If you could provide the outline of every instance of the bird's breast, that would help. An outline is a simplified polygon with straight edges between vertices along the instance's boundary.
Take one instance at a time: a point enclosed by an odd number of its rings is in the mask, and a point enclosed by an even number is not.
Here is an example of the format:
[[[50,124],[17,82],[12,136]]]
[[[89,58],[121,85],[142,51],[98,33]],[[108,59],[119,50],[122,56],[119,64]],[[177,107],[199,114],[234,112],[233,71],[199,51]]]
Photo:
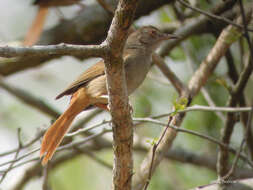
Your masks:
[[[126,78],[127,86],[128,93],[129,95],[139,87],[142,83],[146,77],[149,70],[151,66],[151,56],[140,56],[134,58],[127,63],[125,67]]]

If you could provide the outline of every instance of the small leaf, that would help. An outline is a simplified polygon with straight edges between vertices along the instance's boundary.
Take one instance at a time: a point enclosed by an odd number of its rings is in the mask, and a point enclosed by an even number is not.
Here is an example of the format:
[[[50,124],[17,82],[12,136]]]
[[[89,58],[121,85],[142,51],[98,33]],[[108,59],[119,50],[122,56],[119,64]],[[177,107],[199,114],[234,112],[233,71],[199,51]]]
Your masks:
[[[174,112],[176,112],[171,115],[175,115],[177,112],[185,109],[187,105],[188,101],[186,98],[180,98],[178,101],[174,102],[174,106],[175,110]]]
[[[220,85],[227,89],[229,92],[231,89],[231,87],[229,86],[224,78],[220,78],[216,79],[216,82]]]
[[[149,140],[149,139],[145,141],[148,143],[153,146],[155,145],[158,140],[157,138],[153,138],[155,139]]]

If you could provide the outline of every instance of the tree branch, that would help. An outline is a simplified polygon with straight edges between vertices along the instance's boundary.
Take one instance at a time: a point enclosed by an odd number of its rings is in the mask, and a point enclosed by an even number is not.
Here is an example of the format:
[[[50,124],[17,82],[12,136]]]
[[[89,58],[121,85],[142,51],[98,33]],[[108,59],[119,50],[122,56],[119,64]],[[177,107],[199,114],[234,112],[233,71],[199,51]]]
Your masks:
[[[111,19],[105,11],[99,6],[96,4],[87,7],[83,12],[79,14],[74,18],[70,20],[65,20],[57,25],[51,29],[46,31],[42,34],[40,42],[38,44],[44,45],[51,44],[57,44],[62,42],[72,44],[98,44],[105,38]],[[27,57],[11,59],[0,59],[0,74],[4,76],[9,75],[22,70],[34,67],[41,65],[50,60],[55,59],[60,57],[58,56],[49,55],[41,57]],[[164,56],[174,47],[181,41],[185,39],[191,35],[196,34],[203,32],[208,32],[207,28],[209,28],[210,24],[210,20],[202,15],[199,18],[193,19],[179,29],[176,33],[183,37],[180,41],[174,40],[168,43],[167,47],[160,54]],[[148,14],[152,11],[168,3],[172,2],[172,0],[155,0],[157,1],[149,0],[140,0],[136,13],[135,17],[136,19],[144,15]],[[223,13],[228,10],[228,12],[224,15],[226,18],[233,19],[236,15],[236,10],[229,10],[233,5],[235,0],[229,0],[224,3],[222,3],[215,7],[211,12],[218,15]],[[112,5],[113,0],[109,0],[108,3]],[[82,59],[86,57],[84,57],[80,56],[76,58]],[[92,16],[92,15],[96,14],[96,17]]]
[[[243,91],[252,72],[252,55],[246,66],[241,73],[239,78],[237,82],[232,90],[231,96],[228,102],[228,106],[233,107],[235,107],[237,103],[239,100],[240,95]],[[221,135],[222,141],[223,143],[228,144],[230,143],[230,139],[233,132],[234,124],[236,123],[236,119],[234,114],[231,113],[227,115],[227,117],[226,124],[223,130]],[[217,166],[218,174],[220,179],[227,174],[228,170],[228,160],[229,156],[228,152],[221,147],[218,156],[218,161]],[[252,15],[252,11],[248,11],[244,19],[240,18],[240,22],[244,22],[244,25],[248,24],[250,19]]]
[[[197,94],[202,86],[204,86],[208,78],[211,74],[219,62],[221,58],[226,52],[226,51],[232,44],[234,42],[242,35],[242,31],[232,26],[228,26],[227,28],[223,30],[216,43],[206,58],[201,64],[199,68],[195,73],[189,82],[188,86],[189,90],[189,93],[185,92],[180,97],[187,99],[189,103],[193,97]],[[151,148],[148,154],[142,163],[139,171],[135,174],[134,189],[137,190],[142,189],[148,178],[149,174],[149,170],[152,164],[153,153]],[[160,144],[157,148],[154,162],[153,167],[156,168],[161,161],[165,152],[170,148],[177,134],[177,131],[169,128],[166,133]],[[170,124],[179,127],[181,124],[185,115],[186,114],[177,114],[173,118]],[[237,20],[237,24],[242,24],[242,20]],[[247,14],[251,14],[251,10],[247,10]]]
[[[27,47],[13,47],[4,45],[0,45],[0,57],[12,58],[15,57],[31,57],[36,56],[40,57],[45,56],[62,56],[66,55],[73,56],[78,56],[82,55],[82,56],[87,58],[90,57],[101,57],[103,56],[105,51],[103,45],[75,45],[60,43],[62,44],[54,45],[39,46]]]
[[[109,97],[109,105],[112,118],[113,130],[113,142],[114,158],[113,181],[112,189],[117,190],[131,190],[131,186],[133,171],[133,160],[132,156],[133,136],[133,125],[130,112],[130,107],[128,103],[128,97],[126,87],[124,65],[122,57],[123,48],[127,37],[128,31],[132,23],[135,13],[137,6],[137,0],[120,0],[117,7],[116,11],[105,42],[108,48],[108,54],[105,60],[105,68],[107,84],[107,89]]]
[[[112,18],[103,8],[96,3],[89,5],[81,12],[71,19],[66,19],[58,24],[54,27],[50,29],[43,32],[40,40],[37,44],[43,45],[64,43],[71,44],[80,44],[84,45],[91,44],[98,44],[102,42],[105,38],[107,34]],[[27,57],[11,59],[0,59],[0,74],[4,76],[12,74],[25,69],[32,68],[44,64],[50,60],[59,58],[59,56],[53,55],[48,55],[41,57]],[[145,15],[150,14],[151,11],[153,11],[170,2],[173,0],[138,0],[140,1],[136,11],[135,20]],[[115,8],[117,1],[113,0],[104,0],[105,2]],[[82,59],[86,58],[86,57],[76,55],[77,58]]]
[[[182,81],[174,74],[166,64],[162,58],[158,55],[157,54],[153,54],[153,58],[152,56],[153,61],[158,67],[165,76],[169,79],[171,83],[175,88],[177,90],[178,94],[182,94],[183,91],[187,89],[186,88]]]

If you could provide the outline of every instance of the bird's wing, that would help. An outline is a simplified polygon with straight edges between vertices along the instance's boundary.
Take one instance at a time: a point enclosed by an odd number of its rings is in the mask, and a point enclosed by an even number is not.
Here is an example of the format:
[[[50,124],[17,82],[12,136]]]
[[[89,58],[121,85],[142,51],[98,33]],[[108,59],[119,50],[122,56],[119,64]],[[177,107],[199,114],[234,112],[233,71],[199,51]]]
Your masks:
[[[56,99],[58,99],[65,95],[69,95],[73,93],[79,89],[80,87],[84,86],[93,79],[105,74],[105,70],[104,61],[102,60],[100,61],[91,67],[89,68],[76,79],[72,84],[56,97]]]

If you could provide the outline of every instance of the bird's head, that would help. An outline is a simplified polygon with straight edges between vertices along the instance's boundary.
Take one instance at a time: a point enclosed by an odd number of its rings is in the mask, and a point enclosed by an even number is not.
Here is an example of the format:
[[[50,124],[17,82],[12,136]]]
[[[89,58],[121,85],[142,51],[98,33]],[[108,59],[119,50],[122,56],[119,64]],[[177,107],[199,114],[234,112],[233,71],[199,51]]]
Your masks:
[[[128,47],[135,46],[140,46],[147,49],[151,50],[155,50],[164,40],[172,39],[176,39],[179,37],[173,34],[168,34],[163,32],[152,26],[146,26],[140,28],[134,32],[131,33],[128,38],[126,43]]]

